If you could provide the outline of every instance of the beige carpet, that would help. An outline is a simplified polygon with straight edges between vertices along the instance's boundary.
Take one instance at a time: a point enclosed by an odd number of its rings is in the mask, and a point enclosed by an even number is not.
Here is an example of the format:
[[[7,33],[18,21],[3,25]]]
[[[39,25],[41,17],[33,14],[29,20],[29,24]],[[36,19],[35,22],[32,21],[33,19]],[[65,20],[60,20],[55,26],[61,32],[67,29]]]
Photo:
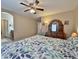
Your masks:
[[[1,38],[1,44],[7,44],[13,42],[13,41],[7,38],[3,38],[2,40]]]

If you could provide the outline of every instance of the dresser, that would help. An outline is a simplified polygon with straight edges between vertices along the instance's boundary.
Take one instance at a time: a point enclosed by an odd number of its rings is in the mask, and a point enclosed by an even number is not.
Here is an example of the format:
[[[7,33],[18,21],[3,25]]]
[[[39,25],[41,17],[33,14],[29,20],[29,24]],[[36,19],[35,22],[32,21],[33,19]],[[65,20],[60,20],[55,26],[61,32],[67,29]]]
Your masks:
[[[45,36],[51,37],[55,38],[66,39],[66,35],[64,31],[64,26],[60,20],[56,19],[54,20],[52,20],[49,25],[48,28],[48,32],[46,32]],[[53,27],[52,29],[52,24],[56,24],[56,31],[52,31]]]

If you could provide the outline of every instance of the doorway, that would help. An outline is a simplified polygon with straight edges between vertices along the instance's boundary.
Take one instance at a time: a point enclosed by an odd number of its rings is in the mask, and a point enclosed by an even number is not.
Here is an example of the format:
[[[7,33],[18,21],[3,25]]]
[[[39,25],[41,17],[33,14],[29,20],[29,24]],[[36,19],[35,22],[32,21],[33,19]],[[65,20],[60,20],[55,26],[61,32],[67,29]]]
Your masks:
[[[1,22],[1,38],[8,38],[8,21],[4,19],[2,19]]]

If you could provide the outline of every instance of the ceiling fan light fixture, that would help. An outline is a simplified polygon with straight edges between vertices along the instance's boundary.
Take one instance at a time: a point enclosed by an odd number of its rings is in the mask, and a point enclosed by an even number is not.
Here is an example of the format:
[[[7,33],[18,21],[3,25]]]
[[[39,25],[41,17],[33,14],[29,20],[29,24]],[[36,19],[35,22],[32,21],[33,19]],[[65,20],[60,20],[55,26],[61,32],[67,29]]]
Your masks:
[[[27,4],[26,4],[22,2],[20,4],[25,6],[31,9],[27,9],[23,11],[26,12],[28,11],[33,14],[36,14],[37,10],[41,11],[45,11],[44,10],[43,8],[39,8],[38,6],[39,2],[38,0],[32,0],[32,2],[30,2]],[[34,1],[34,2],[33,3],[33,1]]]
[[[30,10],[31,13],[35,13],[35,10],[33,9]]]

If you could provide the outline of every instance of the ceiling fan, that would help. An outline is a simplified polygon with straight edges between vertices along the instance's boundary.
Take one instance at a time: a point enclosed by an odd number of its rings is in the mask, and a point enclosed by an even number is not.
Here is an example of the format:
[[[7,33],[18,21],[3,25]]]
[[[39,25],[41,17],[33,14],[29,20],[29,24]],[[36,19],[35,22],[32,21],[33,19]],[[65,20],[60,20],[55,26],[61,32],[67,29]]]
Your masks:
[[[31,13],[36,14],[36,10],[43,11],[44,11],[44,9],[39,7],[35,7],[40,3],[38,2],[40,1],[36,0],[32,3],[26,4],[22,2],[20,4],[25,6],[30,8],[24,11],[25,12],[30,11]]]

